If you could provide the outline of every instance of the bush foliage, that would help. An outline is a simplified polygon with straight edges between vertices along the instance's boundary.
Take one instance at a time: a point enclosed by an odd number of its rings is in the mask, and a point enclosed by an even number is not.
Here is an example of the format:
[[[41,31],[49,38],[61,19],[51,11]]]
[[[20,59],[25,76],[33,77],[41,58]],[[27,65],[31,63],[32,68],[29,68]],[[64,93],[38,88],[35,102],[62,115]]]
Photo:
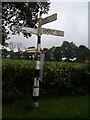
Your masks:
[[[74,63],[60,62],[45,62],[43,74],[43,81],[44,82],[40,83],[40,95],[43,96],[52,96],[68,94],[72,95],[79,94],[86,94],[88,93],[88,89],[87,89],[89,82],[90,75],[89,72],[90,69],[87,64]],[[24,98],[26,96],[32,97],[32,93],[33,83],[35,72],[35,62],[33,61],[23,60],[19,60],[3,59],[2,64],[2,79],[3,97],[3,103],[11,102],[15,100]]]

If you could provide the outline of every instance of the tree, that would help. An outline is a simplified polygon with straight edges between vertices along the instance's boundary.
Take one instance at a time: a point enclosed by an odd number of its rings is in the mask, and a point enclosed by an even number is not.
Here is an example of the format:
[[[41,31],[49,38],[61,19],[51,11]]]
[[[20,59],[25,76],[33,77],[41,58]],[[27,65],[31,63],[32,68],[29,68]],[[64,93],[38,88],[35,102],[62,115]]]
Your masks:
[[[48,51],[48,48],[43,48],[42,52],[44,53]]]
[[[90,51],[86,46],[82,45],[81,44],[78,48],[77,53],[77,61],[80,62],[85,62],[86,57],[90,56]]]
[[[19,52],[20,52],[22,45],[22,43],[17,42],[16,44],[18,51]]]
[[[13,50],[13,53],[16,46],[13,42],[9,42],[9,45],[8,45],[12,52]]]
[[[5,49],[2,49],[2,57],[5,58],[6,58],[8,54],[7,53],[7,49],[3,48]]]
[[[56,47],[53,54],[55,62],[56,61],[61,61],[62,60],[61,47]]]
[[[77,46],[72,42],[69,43],[68,41],[64,41],[61,47],[62,58],[63,57],[65,57],[67,61],[71,61],[69,60],[72,59],[76,57],[77,50]]]
[[[21,25],[34,28],[38,27],[37,26],[38,14],[41,10],[42,14],[43,14],[47,13],[49,9],[49,4],[51,3],[47,2],[18,2],[20,3],[16,2],[2,2],[2,45],[5,45],[5,41],[10,38],[8,36],[8,35],[12,30],[12,25],[18,25],[23,26]],[[28,34],[24,33],[25,38],[26,37],[30,37],[31,35],[32,34]],[[12,32],[12,34],[16,34],[19,32]],[[8,26],[8,28],[11,30],[9,30],[5,27]]]
[[[45,53],[45,60],[49,61],[53,61],[54,59],[53,52],[54,54],[55,47],[53,46],[52,48],[48,49],[44,49]]]

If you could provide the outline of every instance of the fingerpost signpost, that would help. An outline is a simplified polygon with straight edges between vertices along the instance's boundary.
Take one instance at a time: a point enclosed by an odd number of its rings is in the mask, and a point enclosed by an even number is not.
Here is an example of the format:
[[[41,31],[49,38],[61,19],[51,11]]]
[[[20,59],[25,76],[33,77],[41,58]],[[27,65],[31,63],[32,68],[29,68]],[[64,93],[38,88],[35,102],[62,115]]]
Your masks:
[[[33,103],[34,107],[39,107],[39,86],[40,88],[39,83],[39,81],[42,81],[41,78],[42,80],[40,72],[42,73],[42,69],[40,69],[40,66],[42,66],[41,63],[42,60],[40,59],[45,58],[43,57],[45,56],[41,57],[41,35],[43,34],[50,35],[59,36],[63,37],[64,35],[64,31],[57,30],[51,29],[42,28],[41,26],[45,24],[49,23],[56,20],[57,19],[57,15],[56,13],[52,15],[45,18],[41,18],[41,14],[42,15],[40,11],[38,22],[38,27],[37,29],[33,28],[18,26],[13,26],[13,31],[19,31],[17,32],[27,33],[36,34],[37,36],[37,44],[36,55],[36,59],[35,74],[34,78],[33,93]]]

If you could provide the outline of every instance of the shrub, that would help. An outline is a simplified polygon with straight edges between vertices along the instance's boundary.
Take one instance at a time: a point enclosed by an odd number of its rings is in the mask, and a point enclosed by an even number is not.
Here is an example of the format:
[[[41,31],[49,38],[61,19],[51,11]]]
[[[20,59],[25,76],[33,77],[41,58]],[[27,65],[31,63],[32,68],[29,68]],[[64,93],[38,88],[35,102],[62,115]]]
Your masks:
[[[43,81],[40,85],[40,95],[45,96],[45,95],[50,96],[62,95],[69,94],[85,94],[89,91],[87,91],[87,87],[89,82],[90,74],[88,74],[88,65],[86,64],[75,63],[53,62],[45,62],[43,74]],[[3,91],[3,103],[6,103],[15,101],[15,100],[24,98],[26,96],[32,96],[33,80],[34,80],[35,70],[35,63],[34,61],[22,60],[17,60],[3,59],[2,70],[2,85]]]
[[[77,64],[65,63],[57,63],[53,62],[55,63],[46,63],[46,65],[44,67],[44,74],[43,89],[44,93],[53,95],[55,94],[56,96],[56,94],[60,95],[65,94],[85,94],[87,92],[88,80],[89,80],[88,77],[87,65],[83,65],[81,64],[82,65],[75,63]]]
[[[25,96],[26,95],[30,94],[32,91],[34,73],[35,69],[34,71],[34,66],[35,66],[33,62],[32,63],[28,61],[16,60],[3,60],[2,69],[2,81],[3,87],[2,85],[3,93],[3,102],[9,101],[12,102],[14,100],[18,100],[16,99],[21,98]]]

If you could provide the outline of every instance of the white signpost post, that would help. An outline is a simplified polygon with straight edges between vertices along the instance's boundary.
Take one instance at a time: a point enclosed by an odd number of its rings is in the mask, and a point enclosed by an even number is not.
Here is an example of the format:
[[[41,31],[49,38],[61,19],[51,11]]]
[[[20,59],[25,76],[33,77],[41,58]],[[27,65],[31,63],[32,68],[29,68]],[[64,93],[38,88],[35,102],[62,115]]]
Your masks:
[[[36,34],[38,39],[37,40],[37,44],[36,59],[35,74],[34,80],[33,93],[33,103],[34,107],[38,107],[39,105],[39,101],[38,103],[39,97],[39,80],[42,79],[42,75],[40,75],[44,73],[41,72],[43,71],[43,67],[42,69],[41,64],[43,63],[44,59],[44,56],[40,57],[41,43],[41,35],[43,34],[50,35],[59,36],[63,37],[64,35],[64,31],[57,30],[51,29],[41,28],[42,25],[49,23],[56,20],[57,19],[57,15],[56,13],[50,16],[43,19],[41,18],[41,14],[40,12],[40,16],[38,20],[39,25],[38,23],[38,27],[37,29],[33,28],[18,26],[13,26],[13,31],[19,31],[17,32],[27,33]],[[43,57],[43,60],[40,59],[42,59]],[[42,71],[40,71],[41,69]]]

